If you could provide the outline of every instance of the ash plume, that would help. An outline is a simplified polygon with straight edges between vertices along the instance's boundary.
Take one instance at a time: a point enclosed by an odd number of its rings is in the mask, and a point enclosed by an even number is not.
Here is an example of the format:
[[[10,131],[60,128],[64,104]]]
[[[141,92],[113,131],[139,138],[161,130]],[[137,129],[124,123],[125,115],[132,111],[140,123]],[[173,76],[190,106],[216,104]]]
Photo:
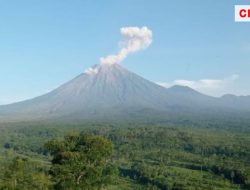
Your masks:
[[[145,27],[138,28],[140,27],[124,27],[120,29],[120,32],[123,38],[121,42],[120,41],[121,47],[120,51],[117,54],[113,55],[109,55],[105,57],[100,58],[101,65],[102,64],[113,64],[122,62],[130,53],[133,53],[137,51],[142,50],[148,47],[152,42],[152,37],[153,35],[151,30],[144,26]]]

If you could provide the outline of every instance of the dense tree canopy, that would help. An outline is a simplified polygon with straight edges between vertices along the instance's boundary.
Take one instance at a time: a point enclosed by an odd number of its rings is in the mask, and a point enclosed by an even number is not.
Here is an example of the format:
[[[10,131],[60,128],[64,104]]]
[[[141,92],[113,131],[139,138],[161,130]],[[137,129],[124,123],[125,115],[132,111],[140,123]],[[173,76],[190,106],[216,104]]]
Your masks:
[[[26,158],[17,157],[12,160],[12,161],[7,167],[4,174],[3,178],[5,183],[4,184],[1,188],[2,189],[15,190],[35,190],[33,189],[42,190],[47,190],[51,184],[50,180],[48,175],[47,175],[43,172],[41,172],[41,169],[37,163],[34,163],[30,161]]]
[[[188,126],[141,124],[125,124],[121,125],[101,124],[92,124],[65,126],[67,125],[35,125],[19,124],[15,126],[0,128],[0,189],[46,189],[70,189],[74,190],[81,189],[124,190],[160,190],[233,190],[237,189],[244,190],[250,189],[250,129],[248,125],[240,125],[236,128],[221,124],[210,126],[205,124],[198,126]],[[83,131],[83,133],[78,133],[65,136],[70,131]]]
[[[112,149],[113,149],[111,141],[108,140],[102,137],[86,134],[82,134],[78,135],[69,135],[64,137],[64,140],[59,141],[57,140],[52,140],[46,143],[46,147],[49,151],[53,157],[52,161],[51,174],[56,183],[54,188],[58,189],[98,189],[102,187],[107,184],[110,177],[115,172],[115,168],[110,164],[110,160],[112,153]]]

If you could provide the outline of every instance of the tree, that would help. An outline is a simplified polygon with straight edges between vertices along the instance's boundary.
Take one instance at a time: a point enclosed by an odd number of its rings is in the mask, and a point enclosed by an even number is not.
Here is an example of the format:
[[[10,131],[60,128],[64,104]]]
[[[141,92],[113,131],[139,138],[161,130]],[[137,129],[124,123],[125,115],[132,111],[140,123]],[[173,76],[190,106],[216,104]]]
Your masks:
[[[232,185],[233,184],[235,175],[235,172],[233,171],[232,170],[230,174],[231,180]]]
[[[52,162],[52,166],[50,171],[54,181],[55,181],[55,189],[68,189],[66,190],[75,189],[99,189],[105,185],[110,182],[110,177],[118,172],[117,171],[110,162],[111,157],[113,148],[112,142],[100,136],[96,136],[89,134],[79,134],[75,135],[71,135],[65,136],[63,140],[59,141],[55,140],[48,141],[45,146],[50,153],[53,157]]]
[[[3,177],[4,179],[3,189],[14,190],[23,190],[21,189],[31,190],[35,189],[40,190],[48,190],[51,183],[49,178],[44,172],[39,170],[38,167],[37,163],[34,163],[28,160],[27,158],[15,157],[10,164],[6,167],[5,172]]]

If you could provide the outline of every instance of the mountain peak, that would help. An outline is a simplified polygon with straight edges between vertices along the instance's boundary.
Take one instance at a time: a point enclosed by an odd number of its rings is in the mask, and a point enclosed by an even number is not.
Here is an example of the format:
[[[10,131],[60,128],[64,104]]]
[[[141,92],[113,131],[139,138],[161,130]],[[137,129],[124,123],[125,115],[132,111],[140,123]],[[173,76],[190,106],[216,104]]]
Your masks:
[[[127,73],[127,70],[120,65],[118,64],[97,64],[85,70],[84,73],[88,75],[94,75],[100,73],[105,73],[114,72],[118,71],[117,72],[121,71],[125,72],[126,71]]]
[[[187,113],[189,109],[193,111],[198,110],[205,110],[214,106],[214,108],[221,107],[225,107],[226,103],[219,104],[217,99],[202,94],[186,86],[174,86],[168,89],[160,86],[141,77],[134,73],[129,71],[118,64],[97,64],[87,69],[78,76],[49,93],[26,101],[4,106],[0,106],[0,119],[3,120],[4,118],[16,120],[59,119],[76,120],[102,120],[123,119],[128,120],[132,117],[137,118],[145,118],[149,117],[163,119],[173,112],[178,115]]]
[[[200,94],[200,93],[189,87],[187,86],[175,85],[171,87],[170,86],[169,90],[176,93],[182,93],[186,94],[184,93],[193,94]]]

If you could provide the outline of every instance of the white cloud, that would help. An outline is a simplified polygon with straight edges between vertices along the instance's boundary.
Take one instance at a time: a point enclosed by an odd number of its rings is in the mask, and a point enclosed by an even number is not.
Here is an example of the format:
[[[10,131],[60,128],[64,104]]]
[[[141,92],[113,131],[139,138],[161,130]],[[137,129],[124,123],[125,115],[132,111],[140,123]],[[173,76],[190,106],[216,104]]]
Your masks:
[[[233,82],[239,78],[239,75],[235,74],[231,75],[222,79],[209,79],[191,80],[176,80],[172,82],[158,82],[156,83],[167,88],[172,86],[175,85],[187,86],[203,93],[206,94],[214,96],[220,96],[226,93],[228,93],[228,91]]]
[[[124,27],[120,29],[121,34],[123,37],[123,41],[120,42],[121,48],[119,52],[117,54],[113,55],[108,55],[110,56],[100,58],[100,62],[103,64],[113,64],[122,62],[129,54],[146,48],[152,43],[152,31],[146,27],[145,26],[141,28],[137,27]]]

